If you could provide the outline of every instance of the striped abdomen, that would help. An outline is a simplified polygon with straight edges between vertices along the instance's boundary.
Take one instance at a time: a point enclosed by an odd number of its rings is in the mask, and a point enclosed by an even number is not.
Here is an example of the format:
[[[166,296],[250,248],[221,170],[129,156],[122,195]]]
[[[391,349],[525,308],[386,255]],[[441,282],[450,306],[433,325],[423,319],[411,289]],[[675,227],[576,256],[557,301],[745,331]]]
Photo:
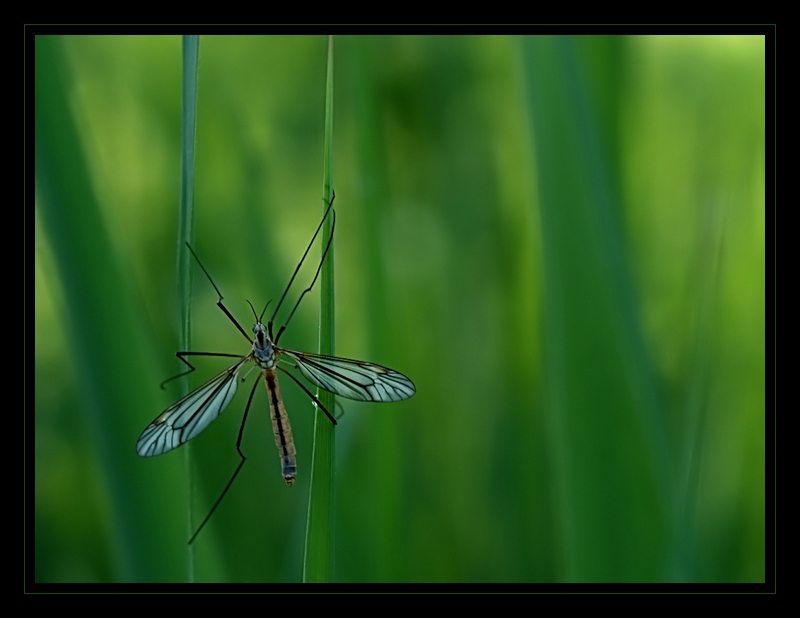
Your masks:
[[[277,376],[274,369],[263,370],[268,395],[270,411],[275,441],[281,461],[283,477],[287,485],[291,486],[296,476],[296,450],[294,445],[290,423],[281,397]]]

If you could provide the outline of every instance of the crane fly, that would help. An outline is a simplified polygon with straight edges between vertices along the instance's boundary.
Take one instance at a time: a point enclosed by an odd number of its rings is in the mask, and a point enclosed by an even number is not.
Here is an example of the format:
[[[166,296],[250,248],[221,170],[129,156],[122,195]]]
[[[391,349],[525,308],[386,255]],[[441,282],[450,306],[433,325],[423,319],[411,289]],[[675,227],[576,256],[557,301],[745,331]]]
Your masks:
[[[281,397],[277,371],[285,372],[336,425],[337,421],[310,390],[291,373],[278,363],[286,363],[298,370],[313,385],[352,400],[378,402],[392,402],[407,399],[415,393],[415,386],[408,377],[390,368],[363,361],[290,350],[277,346],[280,338],[305,294],[313,288],[331,245],[335,225],[334,194],[309,244],[266,326],[262,322],[264,311],[259,316],[249,301],[255,320],[252,339],[222,302],[223,297],[191,246],[187,246],[217,293],[217,304],[253,347],[246,355],[205,352],[177,352],[176,356],[191,369],[174,378],[189,374],[196,369],[185,357],[190,356],[216,356],[237,358],[234,364],[170,406],[145,428],[137,441],[136,450],[140,456],[149,457],[169,452],[197,436],[224,411],[235,395],[240,372],[252,362],[257,367],[266,387],[275,442],[279,453],[283,478],[288,486],[292,485],[297,475],[296,454],[290,423]],[[329,213],[332,217],[331,233],[311,285],[302,292],[290,314],[277,333],[273,335],[273,322],[295,278]],[[236,444],[240,462],[229,482],[205,519],[190,539],[191,543],[209,519],[236,478],[246,459],[240,448],[247,415],[259,380],[255,380],[250,393],[241,424]]]

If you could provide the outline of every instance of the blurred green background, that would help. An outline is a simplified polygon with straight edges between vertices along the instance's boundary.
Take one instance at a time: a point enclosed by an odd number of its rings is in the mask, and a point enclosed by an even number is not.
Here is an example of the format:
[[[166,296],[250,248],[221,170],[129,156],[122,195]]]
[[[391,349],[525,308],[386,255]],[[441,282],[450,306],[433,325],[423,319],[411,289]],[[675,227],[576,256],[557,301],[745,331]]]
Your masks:
[[[765,576],[764,363],[764,111],[765,39],[760,36],[600,37],[335,37],[336,354],[385,364],[409,375],[418,387],[414,398],[398,404],[343,403],[346,411],[336,430],[336,509],[333,554],[336,582],[763,581]],[[176,36],[79,36],[42,40],[37,48],[35,571],[38,582],[186,581],[187,485],[193,484],[193,524],[201,521],[239,461],[234,447],[248,388],[190,448],[151,459],[138,458],[133,448],[140,431],[179,396],[176,383],[160,391],[160,381],[182,370],[176,357],[178,325],[176,250],[179,185],[181,38]],[[321,214],[326,37],[205,36],[200,39],[194,245],[238,320],[249,328],[251,311],[280,296]],[[242,446],[249,462],[195,545],[196,581],[300,582],[310,466],[313,408],[298,387],[283,379],[283,392],[296,437],[299,475],[289,489],[280,476],[263,390],[256,393]],[[193,350],[246,353],[249,345],[215,305],[216,294],[195,268]],[[311,351],[317,346],[317,290],[306,296],[281,344]],[[197,359],[194,385],[224,369],[227,359]],[[311,281],[315,263],[301,270],[294,296]]]

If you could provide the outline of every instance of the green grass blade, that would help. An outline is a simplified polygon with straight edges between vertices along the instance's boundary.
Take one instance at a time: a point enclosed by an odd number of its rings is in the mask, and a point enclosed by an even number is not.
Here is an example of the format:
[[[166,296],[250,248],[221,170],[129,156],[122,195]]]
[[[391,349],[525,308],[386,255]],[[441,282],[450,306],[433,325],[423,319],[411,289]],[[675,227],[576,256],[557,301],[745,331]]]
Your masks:
[[[655,393],[655,384],[641,334],[619,227],[613,167],[592,111],[576,38],[528,37],[523,40],[523,55],[536,156],[543,252],[545,333],[545,406],[553,437],[553,465],[557,479],[559,514],[565,557],[563,578],[570,581],[647,581],[662,578],[674,492],[663,406]]]
[[[695,301],[695,328],[691,343],[689,380],[686,388],[684,410],[686,421],[685,434],[679,447],[678,478],[675,512],[673,516],[672,546],[667,575],[669,579],[680,581],[696,581],[699,573],[696,556],[698,549],[693,529],[700,486],[701,465],[707,419],[713,346],[715,305],[719,292],[719,269],[724,239],[725,211],[721,203],[711,203],[703,214],[705,221],[699,231]]]
[[[64,302],[60,310],[69,349],[69,362],[75,367],[83,421],[89,432],[111,512],[110,532],[117,580],[126,581],[181,581],[185,572],[185,550],[175,540],[184,534],[178,524],[183,506],[175,498],[181,483],[177,468],[166,466],[156,478],[134,451],[135,439],[144,427],[150,410],[154,416],[162,405],[155,390],[141,387],[158,383],[147,347],[151,346],[139,312],[139,298],[132,292],[129,266],[107,232],[84,155],[83,145],[69,107],[70,69],[61,38],[36,36],[36,159],[37,209],[43,230],[52,251],[53,265]]]
[[[393,348],[390,333],[394,333],[396,323],[389,298],[386,252],[382,248],[390,208],[385,151],[381,121],[381,103],[378,84],[381,67],[378,38],[357,36],[347,38],[349,56],[344,63],[352,80],[350,89],[358,139],[357,161],[364,179],[360,184],[363,207],[363,240],[365,247],[364,271],[366,275],[369,302],[364,307],[364,325],[369,337],[368,359],[389,359]],[[398,437],[404,432],[402,414],[394,410],[377,409],[370,419],[369,439],[361,455],[373,463],[365,468],[365,483],[374,488],[369,494],[370,516],[362,521],[361,534],[365,544],[369,544],[374,561],[368,567],[376,581],[399,581],[402,577],[402,562],[404,535],[400,533],[385,534],[387,530],[398,531],[402,529],[402,516],[409,497],[406,492],[403,443]],[[347,501],[343,489],[337,498],[337,507]],[[347,53],[340,44],[340,57]],[[351,486],[348,491],[361,491]]]
[[[315,416],[311,480],[305,548],[303,582],[331,582],[331,539],[332,535],[334,436],[333,426],[325,414],[317,410]],[[332,243],[321,274],[320,311],[320,331],[319,350],[321,354],[333,355],[335,350],[334,341],[334,248]],[[332,196],[333,87],[333,38],[329,36],[325,114],[324,164],[323,195],[323,214]],[[334,410],[334,394],[318,389],[317,395],[321,403],[329,410]],[[324,224],[321,248],[325,249],[332,232],[330,216]]]
[[[177,248],[179,299],[181,313],[179,345],[181,350],[191,350],[191,322],[192,272],[190,255],[186,243],[193,240],[194,173],[196,130],[199,42],[199,35],[187,35],[182,38],[183,57],[182,80],[181,160],[181,187],[179,209],[179,227]],[[187,515],[188,539],[194,532],[192,506],[193,490],[191,470],[191,444],[186,444],[184,450],[184,457],[188,498],[187,503]],[[195,571],[193,545],[187,545],[189,561],[188,568],[188,578],[191,583],[195,580]],[[190,375],[182,377],[182,395],[189,393]]]

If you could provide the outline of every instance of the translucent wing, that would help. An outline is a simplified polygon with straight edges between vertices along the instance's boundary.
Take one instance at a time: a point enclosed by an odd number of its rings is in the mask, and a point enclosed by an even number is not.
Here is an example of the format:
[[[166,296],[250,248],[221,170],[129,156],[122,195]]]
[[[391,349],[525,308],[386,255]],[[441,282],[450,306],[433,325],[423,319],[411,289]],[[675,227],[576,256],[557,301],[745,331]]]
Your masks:
[[[235,394],[237,387],[237,377],[242,366],[249,360],[249,356],[243,358],[232,366],[184,397],[162,413],[144,430],[137,441],[136,450],[139,455],[145,457],[159,455],[169,451],[194,438],[216,419],[227,406]]]
[[[324,389],[346,398],[361,401],[392,402],[407,399],[415,393],[415,385],[408,377],[390,368],[362,361],[280,349],[280,353],[290,357],[301,372],[310,382]]]

